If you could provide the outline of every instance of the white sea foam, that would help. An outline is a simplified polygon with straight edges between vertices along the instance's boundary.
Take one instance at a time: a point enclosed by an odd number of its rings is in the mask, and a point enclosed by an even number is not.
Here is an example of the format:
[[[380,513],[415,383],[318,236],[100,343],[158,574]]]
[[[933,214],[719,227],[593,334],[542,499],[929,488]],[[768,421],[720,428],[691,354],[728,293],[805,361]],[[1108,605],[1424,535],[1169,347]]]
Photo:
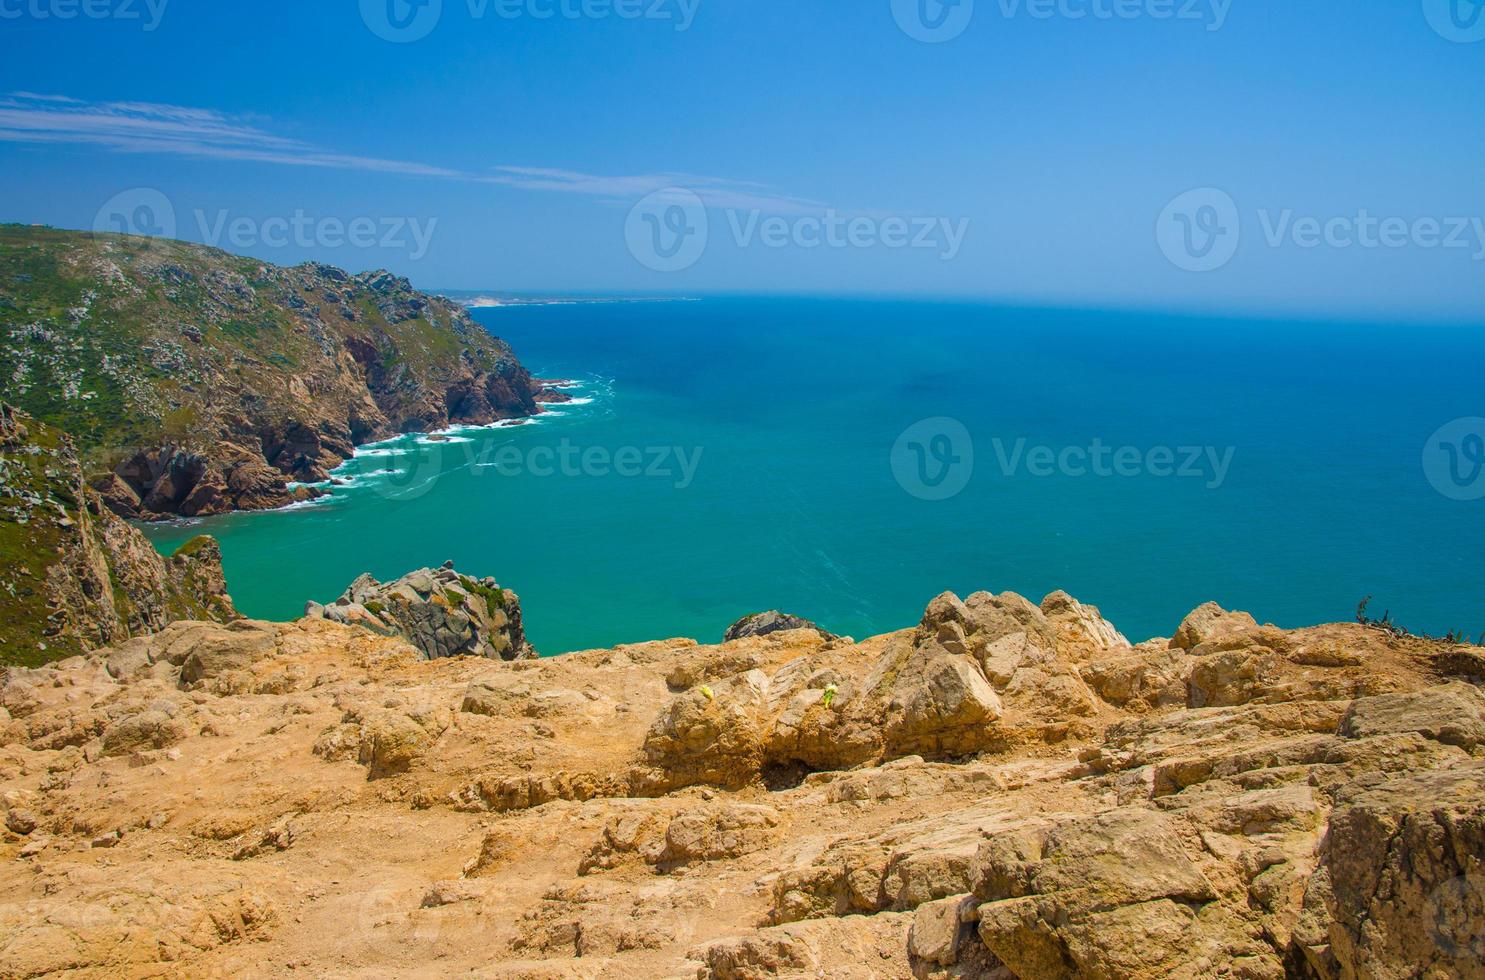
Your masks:
[[[381,448],[368,449],[364,447],[357,450],[354,458],[382,458],[406,455],[414,451],[412,446],[402,446],[398,447],[386,446]]]

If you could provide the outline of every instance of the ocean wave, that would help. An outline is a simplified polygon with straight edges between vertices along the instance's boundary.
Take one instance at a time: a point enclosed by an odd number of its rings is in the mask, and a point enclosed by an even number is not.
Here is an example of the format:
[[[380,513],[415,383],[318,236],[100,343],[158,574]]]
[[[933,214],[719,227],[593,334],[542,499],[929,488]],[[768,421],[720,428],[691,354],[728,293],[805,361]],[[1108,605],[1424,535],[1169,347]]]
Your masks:
[[[384,446],[380,448],[369,449],[362,447],[357,450],[353,458],[382,458],[406,455],[414,451],[413,446],[404,446],[398,447]]]

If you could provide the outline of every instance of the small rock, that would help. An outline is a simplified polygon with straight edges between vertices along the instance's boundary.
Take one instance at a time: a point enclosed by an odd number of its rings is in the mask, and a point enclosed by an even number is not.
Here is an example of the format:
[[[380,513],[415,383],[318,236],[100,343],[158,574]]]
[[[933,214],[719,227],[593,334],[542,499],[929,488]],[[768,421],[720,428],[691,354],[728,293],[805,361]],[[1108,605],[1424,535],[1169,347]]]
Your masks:
[[[27,809],[18,807],[7,810],[5,825],[11,831],[22,836],[31,834],[38,826],[38,820],[34,813]]]

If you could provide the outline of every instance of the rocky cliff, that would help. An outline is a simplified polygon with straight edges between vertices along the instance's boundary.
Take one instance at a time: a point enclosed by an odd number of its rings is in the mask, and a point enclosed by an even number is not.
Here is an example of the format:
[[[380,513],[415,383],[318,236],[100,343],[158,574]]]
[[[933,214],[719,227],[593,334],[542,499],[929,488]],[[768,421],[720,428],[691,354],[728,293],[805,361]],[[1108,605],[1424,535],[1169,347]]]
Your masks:
[[[382,635],[402,637],[429,659],[459,656],[473,656],[508,660],[529,659],[538,656],[525,637],[519,596],[490,577],[476,579],[459,573],[449,561],[438,569],[420,569],[386,584],[365,573],[357,578],[340,598],[328,605],[311,602],[306,606],[306,616],[362,627]]]
[[[1229,978],[1478,977],[1485,973],[1485,659],[1478,648],[1415,640],[1348,623],[1288,632],[1209,605],[1192,612],[1172,638],[1131,644],[1094,609],[1058,592],[1041,601],[981,593],[935,598],[915,627],[856,643],[800,628],[707,646],[677,639],[510,664],[470,656],[430,660],[402,640],[312,617],[293,623],[174,624],[158,635],[50,667],[12,673],[0,689],[0,788],[7,829],[0,843],[0,967],[6,975],[353,975],[617,978]]]
[[[153,632],[178,619],[229,620],[236,617],[224,584],[219,547],[213,539],[203,536],[185,544],[173,558],[163,558],[137,530],[110,512],[85,482],[76,449],[64,434],[0,402],[0,664],[39,664]]]
[[[286,269],[195,244],[0,224],[0,371],[8,400],[73,436],[105,502],[120,515],[148,519],[280,506],[315,492],[289,484],[319,482],[359,444],[406,431],[427,431],[455,423],[479,424],[537,413],[541,401],[563,398],[534,381],[507,344],[491,336],[457,304],[413,291],[408,281],[382,271],[355,275],[314,263]]]

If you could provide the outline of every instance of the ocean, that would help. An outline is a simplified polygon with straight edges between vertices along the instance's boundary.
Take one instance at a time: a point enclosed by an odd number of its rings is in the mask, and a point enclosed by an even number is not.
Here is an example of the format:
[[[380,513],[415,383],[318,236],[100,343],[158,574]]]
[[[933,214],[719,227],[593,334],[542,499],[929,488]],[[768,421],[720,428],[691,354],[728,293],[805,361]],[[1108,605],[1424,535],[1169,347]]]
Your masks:
[[[751,297],[512,306],[473,311],[539,376],[573,379],[575,400],[526,425],[455,431],[446,442],[411,436],[366,448],[340,472],[353,480],[324,501],[272,513],[233,515],[148,529],[165,553],[199,532],[220,538],[231,595],[249,617],[295,618],[307,599],[331,601],[362,571],[384,579],[450,559],[466,574],[492,575],[521,596],[529,637],[543,654],[675,636],[715,642],[736,617],[776,607],[858,638],[912,625],[937,592],[1016,591],[1036,601],[1057,588],[1098,606],[1132,641],[1171,634],[1187,611],[1209,599],[1286,627],[1352,618],[1362,597],[1414,631],[1485,633],[1485,455],[1484,332],[1459,327],[1230,319],[1109,311],[1028,309],[972,303]]]

